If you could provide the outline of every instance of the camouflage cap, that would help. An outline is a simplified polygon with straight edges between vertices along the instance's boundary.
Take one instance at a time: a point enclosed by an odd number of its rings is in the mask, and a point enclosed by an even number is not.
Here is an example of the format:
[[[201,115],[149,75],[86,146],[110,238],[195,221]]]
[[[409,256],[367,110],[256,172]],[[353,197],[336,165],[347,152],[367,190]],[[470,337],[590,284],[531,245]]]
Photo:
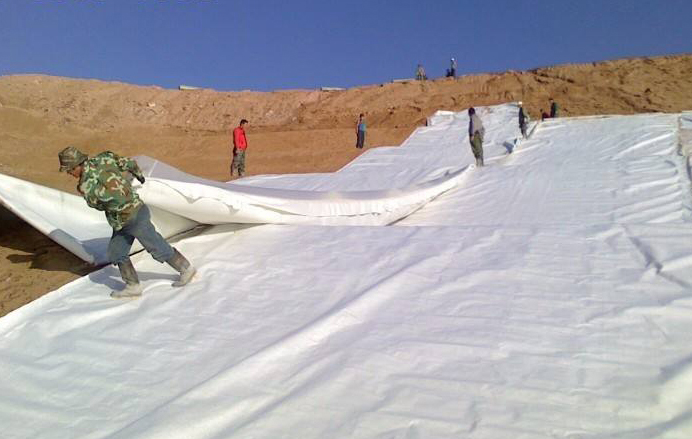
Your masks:
[[[68,146],[59,153],[60,168],[59,169],[60,172],[68,172],[88,159],[88,156],[80,151],[76,148],[72,146]]]

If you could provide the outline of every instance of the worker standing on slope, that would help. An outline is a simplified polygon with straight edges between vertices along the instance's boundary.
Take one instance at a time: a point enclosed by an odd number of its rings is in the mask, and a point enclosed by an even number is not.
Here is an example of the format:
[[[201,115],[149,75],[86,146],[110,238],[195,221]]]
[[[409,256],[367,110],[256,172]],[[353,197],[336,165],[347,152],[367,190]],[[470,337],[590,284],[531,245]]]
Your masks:
[[[475,108],[472,107],[468,109],[469,121],[469,128],[468,130],[469,138],[473,154],[476,160],[476,165],[480,167],[484,166],[483,153],[483,145],[482,147],[484,132],[484,128],[480,118],[476,114]]]
[[[90,207],[105,212],[106,218],[113,230],[108,247],[108,255],[110,262],[117,265],[123,280],[126,284],[125,289],[111,292],[111,298],[128,298],[141,296],[142,290],[137,273],[129,257],[130,249],[135,237],[157,261],[167,263],[180,273],[180,278],[171,285],[176,286],[186,285],[192,278],[196,271],[185,257],[167,243],[155,229],[150,219],[150,211],[134,190],[130,182],[133,177],[144,183],[145,179],[140,168],[135,161],[129,158],[121,157],[110,151],[103,152],[91,158],[74,147],[70,146],[59,152],[60,171],[68,173],[79,180],[77,189]],[[128,179],[126,173],[133,175]]]
[[[518,119],[519,117],[519,125],[523,138],[526,139],[527,137],[527,126],[529,122],[530,118],[528,113],[523,106],[522,101],[518,102],[519,110]]]
[[[356,129],[357,140],[356,144],[356,148],[361,149],[364,147],[366,131],[366,124],[363,113],[361,113],[357,122]]]
[[[232,178],[235,169],[238,174],[241,178],[245,172],[245,167],[246,151],[248,144],[245,130],[245,126],[249,123],[246,119],[242,119],[237,127],[233,131],[233,155],[230,172]]]
[[[552,97],[549,100],[551,105],[550,106],[550,118],[554,118],[558,117],[558,110],[559,112],[558,104],[554,101]]]

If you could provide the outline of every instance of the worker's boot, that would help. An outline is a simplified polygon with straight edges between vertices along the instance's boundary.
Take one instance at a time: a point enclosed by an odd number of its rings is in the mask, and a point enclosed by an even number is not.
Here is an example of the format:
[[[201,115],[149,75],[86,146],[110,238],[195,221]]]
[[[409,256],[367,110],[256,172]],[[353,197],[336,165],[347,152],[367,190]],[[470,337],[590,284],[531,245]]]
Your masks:
[[[172,286],[176,287],[180,287],[186,285],[192,279],[196,272],[196,270],[190,263],[178,250],[174,248],[174,253],[172,257],[166,261],[170,266],[180,273],[180,279],[172,283]]]
[[[135,269],[130,259],[127,260],[118,264],[118,267],[122,278],[126,285],[123,290],[115,290],[110,293],[111,297],[116,299],[127,298],[135,298],[142,295],[142,289]]]

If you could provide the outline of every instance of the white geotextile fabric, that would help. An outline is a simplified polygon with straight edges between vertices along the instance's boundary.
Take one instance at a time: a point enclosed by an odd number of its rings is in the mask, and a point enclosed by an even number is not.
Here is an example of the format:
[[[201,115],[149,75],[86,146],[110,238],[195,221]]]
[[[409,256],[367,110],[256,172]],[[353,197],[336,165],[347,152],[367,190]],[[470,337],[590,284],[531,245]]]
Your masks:
[[[468,119],[465,113],[439,112],[430,119],[431,127],[417,129],[402,146],[381,148],[368,151],[335,174],[308,174],[285,176],[258,176],[231,183],[222,183],[193,176],[146,156],[136,157],[148,180],[137,192],[152,209],[152,218],[157,229],[166,237],[188,230],[197,224],[258,223],[341,225],[387,225],[406,216],[440,194],[456,186],[473,158],[470,152],[466,130]],[[111,230],[103,220],[103,214],[90,209],[79,197],[0,174],[0,201],[22,218],[85,261],[100,264],[108,261],[106,251]],[[517,106],[510,104],[479,109],[479,114],[486,119],[486,157],[504,154],[511,149],[518,130],[516,124]],[[33,198],[24,197],[23,193],[32,193]],[[142,249],[137,243],[132,251]]]
[[[491,165],[481,172],[470,172],[464,182],[463,190],[447,192],[427,205],[414,216],[402,220],[400,224],[429,225],[516,225],[630,223],[653,222],[689,222],[692,203],[686,158],[679,155],[677,115],[646,115],[557,119],[544,121],[530,139],[521,142],[513,154],[489,161]]]
[[[151,175],[139,193],[147,204],[203,224],[247,223],[306,224],[337,225],[341,224],[360,225],[385,225],[404,217],[438,195],[455,186],[463,173],[462,169],[446,173],[440,177],[401,189],[362,191],[327,191],[268,188],[216,182],[195,177],[159,162],[155,162]],[[305,180],[309,181],[309,176],[305,175]]]
[[[5,438],[137,438],[156,439],[322,437],[389,438],[531,438],[566,437],[687,438],[691,424],[692,348],[688,340],[692,321],[690,229],[672,225],[563,227],[384,227],[258,226],[235,233],[224,232],[225,225],[177,245],[201,268],[196,281],[180,291],[169,286],[174,273],[141,253],[134,259],[147,287],[143,299],[125,302],[111,300],[107,292],[120,283],[115,269],[110,267],[76,281],[1,319],[0,416]]]
[[[216,226],[175,244],[200,270],[194,281],[181,290],[170,287],[174,272],[142,252],[133,258],[146,290],[139,301],[114,301],[107,294],[121,283],[114,267],[106,267],[0,318],[0,425],[7,438],[345,438],[660,438],[689,439],[692,428],[692,230],[689,212],[690,179],[678,146],[678,115],[644,115],[623,117],[560,119],[544,123],[509,156],[488,160],[488,167],[466,171],[458,186],[397,223],[397,227],[292,225]]]
[[[0,174],[0,203],[41,232],[86,262],[98,265],[108,262],[107,249],[112,230],[106,221],[103,212],[89,208],[82,197],[5,175]],[[196,223],[186,218],[150,206],[152,222],[160,233],[167,238],[195,227]],[[131,250],[135,252],[143,249],[136,240]]]
[[[474,161],[468,141],[468,116],[466,112],[456,113],[445,111],[438,111],[428,119],[428,126],[416,129],[412,135],[398,147],[377,148],[369,150],[335,173],[321,174],[300,174],[250,177],[238,180],[236,184],[260,187],[325,192],[368,191],[403,189],[424,182],[438,179],[466,167]],[[518,106],[510,104],[478,108],[477,112],[482,119],[485,127],[484,151],[486,157],[495,157],[504,155],[513,148],[516,137],[520,135],[517,122],[518,114]]]
[[[334,174],[308,174],[248,177],[232,183],[220,183],[195,177],[149,158],[138,159],[148,175],[148,182],[139,192],[147,204],[207,224],[240,223],[312,224],[329,225],[386,225],[406,216],[440,194],[456,186],[473,159],[468,142],[468,116],[464,113],[438,112],[431,119],[428,127],[417,129],[400,147],[387,147],[370,150]],[[516,105],[508,104],[478,109],[480,116],[484,118],[486,127],[485,150],[488,157],[500,156],[512,149],[518,132]]]

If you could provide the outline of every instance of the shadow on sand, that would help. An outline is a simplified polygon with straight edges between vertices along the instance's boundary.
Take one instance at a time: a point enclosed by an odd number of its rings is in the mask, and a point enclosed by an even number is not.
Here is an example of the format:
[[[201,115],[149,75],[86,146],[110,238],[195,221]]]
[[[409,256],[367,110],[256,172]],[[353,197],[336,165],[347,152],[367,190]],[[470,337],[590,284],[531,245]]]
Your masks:
[[[29,268],[38,270],[67,272],[79,275],[85,275],[99,268],[83,261],[56,243],[8,210],[0,204],[0,222],[2,226],[0,232],[0,246],[20,253],[6,255],[6,259],[10,262],[16,264],[22,264],[29,263]]]

